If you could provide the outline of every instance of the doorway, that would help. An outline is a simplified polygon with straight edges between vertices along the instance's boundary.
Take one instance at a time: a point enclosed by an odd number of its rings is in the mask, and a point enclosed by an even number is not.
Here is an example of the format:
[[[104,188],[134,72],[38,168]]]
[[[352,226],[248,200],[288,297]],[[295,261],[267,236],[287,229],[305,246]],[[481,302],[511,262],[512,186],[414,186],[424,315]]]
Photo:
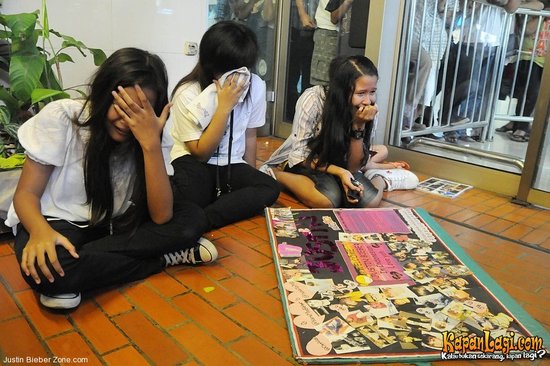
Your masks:
[[[286,1],[280,3],[280,32],[278,52],[277,72],[275,116],[274,136],[286,138],[291,132],[295,105],[302,92],[313,85],[325,85],[324,81],[315,80],[315,74],[312,81],[311,75],[314,47],[315,27],[323,12],[330,17],[330,12],[324,9],[333,1],[323,0],[303,0],[301,1]],[[343,11],[336,27],[336,46],[334,56],[342,55],[365,54],[365,50],[370,6],[370,0],[355,0],[349,9],[342,6]]]

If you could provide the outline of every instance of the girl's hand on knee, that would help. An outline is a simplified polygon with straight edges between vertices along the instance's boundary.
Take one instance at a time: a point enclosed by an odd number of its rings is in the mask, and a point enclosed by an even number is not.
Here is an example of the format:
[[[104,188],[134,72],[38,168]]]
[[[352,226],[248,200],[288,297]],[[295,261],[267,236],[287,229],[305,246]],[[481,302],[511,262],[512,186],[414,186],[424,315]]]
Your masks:
[[[60,276],[64,276],[64,272],[58,260],[55,245],[61,245],[75,258],[79,258],[75,248],[67,238],[52,229],[50,232],[40,235],[31,235],[27,244],[23,250],[21,262],[20,266],[25,274],[32,277],[37,284],[41,282],[38,270],[46,277],[49,282],[54,282],[54,278],[47,264],[50,263],[54,269]]]
[[[144,150],[149,150],[160,146],[160,137],[168,116],[171,103],[167,104],[158,118],[145,93],[138,84],[133,87],[136,93],[137,101],[132,98],[123,87],[119,86],[117,92],[113,91],[114,103],[115,109],[127,124],[135,138],[140,144]]]
[[[235,106],[238,102],[240,97],[244,91],[247,83],[245,80],[241,80],[240,74],[234,73],[227,77],[222,86],[218,80],[213,80],[216,86],[218,98],[218,108],[224,110],[229,113]]]

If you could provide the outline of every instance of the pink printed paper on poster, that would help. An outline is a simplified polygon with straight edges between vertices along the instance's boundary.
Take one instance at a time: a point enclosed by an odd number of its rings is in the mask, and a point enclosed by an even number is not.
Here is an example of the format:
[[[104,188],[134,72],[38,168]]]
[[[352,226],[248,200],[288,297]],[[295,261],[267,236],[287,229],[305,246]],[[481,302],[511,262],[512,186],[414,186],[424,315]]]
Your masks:
[[[402,284],[413,285],[414,281],[405,273],[403,268],[397,260],[392,256],[388,247],[383,243],[363,243],[344,241],[335,241],[338,249],[353,279],[356,279],[358,275],[365,275],[372,279],[370,286],[378,286]]]
[[[379,210],[375,211],[355,210],[340,210],[335,211],[335,215],[342,226],[343,231],[353,233],[411,233],[410,229],[397,214],[394,210]]]

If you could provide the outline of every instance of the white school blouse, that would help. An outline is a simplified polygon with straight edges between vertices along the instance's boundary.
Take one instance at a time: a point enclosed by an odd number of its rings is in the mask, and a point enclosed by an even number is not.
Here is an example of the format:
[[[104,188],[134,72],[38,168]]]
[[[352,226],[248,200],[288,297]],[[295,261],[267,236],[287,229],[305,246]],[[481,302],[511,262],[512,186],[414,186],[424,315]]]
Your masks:
[[[249,94],[242,103],[238,103],[234,108],[234,118],[233,139],[231,155],[231,164],[246,162],[243,158],[246,146],[246,129],[260,127],[265,124],[266,104],[266,89],[265,82],[255,74],[251,74]],[[204,130],[189,118],[185,106],[193,101],[201,92],[200,84],[196,82],[190,82],[178,87],[173,99],[171,135],[174,143],[170,155],[172,161],[182,156],[192,154],[186,146],[185,142],[199,140]],[[228,118],[225,131],[219,146],[219,155],[216,151],[207,163],[223,166],[228,164],[229,128],[229,118]]]
[[[72,121],[77,118],[81,122],[86,120],[88,115],[85,110],[82,114],[83,102],[69,99],[64,99],[49,103],[36,115],[23,124],[18,131],[18,137],[26,152],[27,157],[39,163],[54,166],[53,170],[40,201],[42,215],[74,222],[88,222],[91,217],[91,207],[86,203],[87,199],[84,184],[84,176],[83,163],[86,143],[89,137],[89,130],[75,125]],[[130,201],[135,173],[135,166],[132,159],[119,158],[111,160],[111,172],[113,184],[114,209],[113,216],[117,216],[125,212],[127,208],[131,205]],[[7,226],[13,227],[15,234],[15,227],[20,222],[12,203],[5,222]]]

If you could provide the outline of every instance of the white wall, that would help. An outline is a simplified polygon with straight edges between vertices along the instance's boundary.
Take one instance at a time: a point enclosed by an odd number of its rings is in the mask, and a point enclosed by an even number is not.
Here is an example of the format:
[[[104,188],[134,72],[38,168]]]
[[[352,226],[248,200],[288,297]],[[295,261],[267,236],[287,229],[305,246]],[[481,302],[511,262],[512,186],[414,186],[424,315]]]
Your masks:
[[[376,143],[384,143],[388,137],[389,133],[389,126],[391,122],[391,110],[393,102],[392,87],[393,77],[395,64],[394,63],[398,53],[398,43],[400,26],[399,22],[400,6],[400,2],[391,0],[385,2],[382,26],[378,64],[379,80],[377,93],[379,97],[378,103],[380,110],[380,120],[376,136]]]
[[[50,28],[81,41],[89,47],[103,49],[107,55],[120,48],[131,46],[145,49],[159,55],[166,64],[169,76],[169,93],[181,77],[190,71],[197,61],[196,56],[187,56],[182,52],[185,41],[199,42],[207,27],[207,0],[47,0],[47,6]],[[75,51],[70,52],[76,64],[66,63],[62,64],[62,73],[65,87],[84,84],[95,69],[91,56],[85,58]],[[41,0],[4,0],[0,11],[4,14],[30,12],[41,9]]]

